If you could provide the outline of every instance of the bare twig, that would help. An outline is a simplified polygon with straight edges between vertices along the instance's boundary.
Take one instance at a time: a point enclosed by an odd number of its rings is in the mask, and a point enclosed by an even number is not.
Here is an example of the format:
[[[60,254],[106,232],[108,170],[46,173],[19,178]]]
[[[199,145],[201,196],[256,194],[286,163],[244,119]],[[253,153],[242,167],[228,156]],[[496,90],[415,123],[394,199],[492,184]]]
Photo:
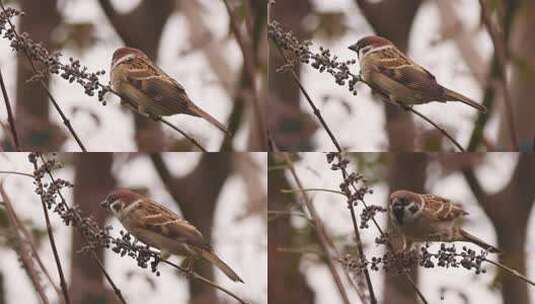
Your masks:
[[[210,280],[197,273],[183,268],[178,265],[171,262],[167,260],[160,261],[171,266],[177,269],[183,273],[187,276],[196,280],[202,281],[202,282],[207,284],[227,294],[235,299],[240,303],[244,304],[248,303],[242,299],[238,296],[229,290],[223,287],[218,285]]]
[[[325,130],[328,134],[329,137],[335,146],[338,152],[342,152],[343,151],[341,147],[333,133],[323,118],[320,111],[312,100],[310,96],[302,84],[297,74],[293,68],[292,68],[290,72],[294,80],[299,87],[302,93],[305,97],[309,105],[312,109],[314,114],[318,119]],[[289,61],[280,48],[277,47],[279,53],[284,60],[286,64],[289,64]]]
[[[63,112],[58,103],[52,95],[49,90],[47,85],[40,76],[39,81],[41,85],[46,92],[49,98],[52,102],[54,107],[60,116],[63,122],[71,134],[74,138],[80,148],[83,152],[87,152],[87,151],[67,117]],[[34,62],[30,55],[26,46],[23,44],[23,50],[35,74],[39,74]],[[14,33],[17,41],[23,42],[21,38],[17,32],[15,27],[9,18],[6,19]],[[2,0],[0,0],[0,5],[3,12],[7,15],[7,13]]]
[[[26,173],[14,171],[0,171],[0,174],[8,174],[24,176],[32,178],[34,177],[34,175]]]
[[[195,146],[199,148],[203,152],[208,152],[199,142],[182,130],[176,126],[172,124],[167,120],[160,116],[155,119],[161,122],[168,126],[183,136]],[[122,100],[121,105],[122,105],[131,110],[138,107],[127,98],[123,98],[120,94],[109,87],[104,85],[100,83],[97,83],[98,86],[117,96]],[[136,111],[131,111],[141,116],[146,118],[147,117]]]
[[[508,60],[508,55],[506,38],[503,31],[502,31],[493,23],[490,10],[484,0],[479,0],[482,12],[483,21],[488,31],[493,43],[498,62],[501,89],[503,93],[505,109],[506,111],[505,115],[508,127],[510,138],[514,151],[518,151],[519,149],[514,117],[513,112],[513,107],[507,83],[507,76],[506,71]]]
[[[312,222],[314,223],[313,227],[314,227],[322,248],[326,256],[327,264],[342,299],[344,303],[349,304],[350,302],[335,265],[334,260],[330,253],[328,237],[325,233],[321,219],[306,192],[302,190],[304,188],[295,169],[293,162],[287,152],[281,152],[287,164],[287,168],[294,180],[297,187],[301,192],[301,196],[303,200],[303,204],[306,208],[311,217]]]
[[[55,241],[51,226],[47,207],[45,201],[44,197],[45,193],[39,193],[41,200],[47,228],[47,233],[49,237],[50,244],[52,248],[54,257],[60,278],[60,283],[63,293],[66,304],[71,304],[70,299],[66,282],[62,268],[61,263],[55,242]],[[34,163],[34,170],[37,171],[38,169],[37,165],[38,164]]]
[[[485,261],[496,266],[501,269],[507,272],[525,282],[535,287],[535,282],[534,282],[516,270],[509,267],[498,262],[486,259],[483,260]]]
[[[0,182],[0,195],[2,198],[6,210],[6,214],[12,228],[14,237],[18,243],[14,246],[19,249],[15,249],[19,256],[25,270],[26,269],[28,276],[41,300],[45,304],[50,303],[46,295],[45,288],[41,284],[39,274],[33,263],[32,255],[37,256],[35,251],[32,253],[28,245],[28,240],[25,239],[20,235],[19,224],[17,217],[13,209],[10,199],[5,192],[2,184]]]
[[[32,239],[32,235],[25,226],[21,223],[7,198],[3,200],[6,201],[6,209],[11,215],[8,214],[8,216],[12,216],[14,222],[13,222],[17,229],[21,229],[20,230],[26,239],[24,241],[29,245],[35,259],[44,274],[49,282],[53,287],[59,296],[61,297],[61,291],[59,287],[55,284],[50,274],[41,259],[39,255],[36,247]],[[18,175],[28,177],[33,179],[34,175],[26,173],[13,171],[0,171],[0,174]],[[4,189],[0,189],[1,192]],[[1,188],[1,183],[0,187]]]
[[[10,126],[12,140],[16,151],[21,151],[21,150],[17,133],[16,129],[15,122],[10,103],[6,88],[1,71],[0,72],[0,83],[5,104],[8,117],[8,121]]]
[[[282,193],[286,193],[305,192],[315,192],[313,191],[322,192],[326,192],[339,194],[343,196],[346,194],[340,191],[328,189],[318,188],[304,188],[302,189],[295,190],[291,189],[282,189],[281,191]]]
[[[120,300],[122,304],[126,304],[126,302],[122,294],[120,289],[118,287],[114,282],[111,277],[105,269],[104,265],[102,263],[93,249],[92,251],[92,255],[93,259],[97,264],[99,268],[102,272],[106,278],[106,279],[111,286],[118,299]]]
[[[362,241],[360,235],[360,231],[357,224],[356,216],[354,208],[354,204],[360,201],[364,201],[364,193],[368,192],[367,187],[362,194],[362,199],[358,199],[356,202],[354,198],[357,193],[361,193],[361,191],[358,191],[355,184],[349,181],[348,177],[349,175],[346,169],[346,165],[342,163],[342,159],[340,151],[337,155],[339,162],[342,175],[344,180],[343,184],[350,184],[354,192],[351,192],[348,188],[340,186],[341,190],[343,190],[345,195],[347,199],[347,207],[350,211],[353,227],[357,248],[357,255],[360,259],[362,264],[366,264],[366,256],[363,249]],[[371,280],[367,266],[361,270],[364,275],[368,289],[370,298],[370,302],[373,304],[377,304],[377,300]]]
[[[452,142],[461,152],[465,152],[464,148],[444,129],[439,126],[430,119],[412,107],[410,107],[406,109],[411,112],[420,117],[430,124],[438,130]]]
[[[230,19],[231,28],[242,53],[242,56],[244,60],[245,70],[248,74],[249,82],[252,92],[253,98],[253,102],[252,104],[255,117],[257,133],[263,148],[267,147],[266,130],[264,116],[258,95],[256,82],[255,55],[253,46],[249,37],[241,31],[239,21],[239,16],[233,11],[228,2],[228,0],[222,0],[224,3]]]
[[[190,136],[184,131],[172,124],[168,121],[161,117],[158,117],[157,120],[160,121],[171,128],[179,133],[183,136],[195,146],[199,148],[202,152],[207,152],[207,150],[197,141],[192,137]]]

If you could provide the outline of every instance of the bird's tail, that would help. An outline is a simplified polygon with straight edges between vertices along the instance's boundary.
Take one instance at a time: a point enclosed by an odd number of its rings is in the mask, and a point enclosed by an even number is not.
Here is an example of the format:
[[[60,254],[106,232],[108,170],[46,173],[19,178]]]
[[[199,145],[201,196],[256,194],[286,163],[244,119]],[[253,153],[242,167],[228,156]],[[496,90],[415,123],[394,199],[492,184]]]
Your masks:
[[[228,135],[230,135],[230,133],[225,126],[216,119],[211,115],[197,106],[191,106],[189,110],[190,110],[193,115],[204,118],[206,120],[219,129]]]
[[[471,242],[493,253],[499,253],[502,251],[501,250],[489,244],[473,235],[462,229],[460,229],[460,233],[462,237],[466,240]]]
[[[224,273],[232,280],[236,282],[240,282],[243,283],[243,280],[224,262],[217,256],[213,253],[209,251],[204,249],[200,249],[200,255],[218,268]]]
[[[446,100],[459,101],[468,105],[484,113],[487,112],[487,108],[484,106],[459,93],[456,92],[443,87],[445,91],[445,94]]]

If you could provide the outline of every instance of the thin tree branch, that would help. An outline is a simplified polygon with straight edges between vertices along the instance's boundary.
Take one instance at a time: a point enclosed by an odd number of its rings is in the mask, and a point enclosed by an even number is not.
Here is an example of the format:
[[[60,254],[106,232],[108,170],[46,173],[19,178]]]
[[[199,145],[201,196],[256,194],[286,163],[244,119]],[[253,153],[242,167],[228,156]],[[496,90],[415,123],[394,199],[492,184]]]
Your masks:
[[[66,115],[63,112],[58,103],[50,92],[47,85],[40,76],[39,81],[41,85],[47,94],[49,98],[52,102],[54,107],[60,116],[64,124],[67,128],[77,143],[80,148],[83,152],[87,152],[85,147],[75,131]],[[33,70],[36,75],[40,74],[37,69],[31,57],[25,44],[21,43],[24,53],[30,64]],[[17,40],[21,42],[23,41],[16,30],[15,26],[11,22],[10,18],[6,18]],[[0,6],[3,12],[7,15],[3,2],[3,0],[0,0]]]
[[[63,293],[66,304],[71,304],[69,295],[66,282],[62,268],[61,263],[57,249],[49,218],[48,209],[46,205],[44,197],[45,193],[39,193],[41,200],[47,229],[47,233],[49,237],[50,244],[52,248],[54,257],[60,278],[60,283]],[[38,164],[34,163],[34,170],[37,171],[38,169],[37,165]]]
[[[15,149],[20,152],[21,150],[17,133],[15,123],[14,117],[12,112],[8,94],[7,95],[7,90],[4,82],[1,70],[0,71],[0,83],[5,104],[8,117],[8,121],[10,126],[12,140],[14,145]]]
[[[296,190],[292,189],[282,189],[281,192],[283,193],[287,193],[306,192],[325,192],[339,194],[345,196],[345,193],[344,193],[340,191],[328,189],[318,188],[305,188]]]
[[[237,300],[238,302],[243,304],[247,304],[247,302],[242,299],[238,296],[229,290],[223,287],[218,285],[210,280],[195,272],[191,271],[189,271],[167,260],[162,260],[160,261],[171,266],[177,269],[183,273],[187,276],[196,280],[198,280],[223,292]]]
[[[192,137],[190,136],[184,131],[172,124],[168,121],[165,119],[161,117],[158,117],[157,120],[160,121],[171,128],[179,133],[183,136],[189,141],[197,147],[203,152],[207,152],[207,150],[197,141]]]
[[[496,266],[501,269],[527,283],[535,287],[535,282],[534,282],[516,270],[509,267],[498,262],[490,260],[485,258],[484,261],[485,261]]]
[[[42,303],[46,304],[50,303],[46,295],[45,288],[41,284],[39,274],[33,265],[32,254],[37,257],[36,252],[30,252],[32,248],[27,248],[28,242],[20,235],[19,224],[17,217],[13,209],[12,204],[4,189],[2,184],[0,182],[0,196],[1,196],[6,210],[6,214],[11,226],[12,226],[14,236],[17,242],[15,251],[18,253],[23,266],[27,273],[34,287],[42,302]],[[56,286],[53,283],[52,286]]]
[[[497,56],[499,71],[501,89],[503,93],[505,109],[506,111],[505,115],[512,145],[514,151],[518,151],[519,149],[514,117],[513,112],[513,107],[507,83],[507,75],[506,71],[508,60],[508,55],[506,38],[503,31],[500,30],[492,21],[491,12],[484,0],[479,0],[482,12],[483,21],[488,31],[494,46],[494,49]]]
[[[228,2],[228,0],[222,0],[224,3],[230,19],[231,28],[238,44],[241,50],[244,61],[245,69],[248,75],[250,87],[251,87],[253,98],[253,102],[252,104],[254,113],[256,120],[256,130],[262,144],[262,151],[267,146],[266,129],[263,112],[258,95],[257,87],[256,83],[255,55],[251,40],[248,36],[242,33],[239,23],[239,16],[233,11]]]
[[[313,226],[318,237],[321,246],[326,256],[327,264],[336,285],[339,293],[344,303],[349,304],[350,302],[347,294],[342,282],[330,253],[328,237],[324,231],[323,224],[314,206],[305,191],[303,191],[304,187],[296,171],[292,161],[287,151],[282,153],[284,159],[287,164],[287,168],[294,180],[299,190],[301,190],[301,196],[303,200],[303,204],[306,208],[311,217],[311,219],[314,224]]]
[[[26,173],[14,171],[0,171],[0,174],[6,174],[17,175],[24,176],[32,178],[34,178],[34,175]]]
[[[461,152],[465,152],[464,148],[444,129],[439,126],[430,119],[412,107],[410,107],[406,109],[406,110],[411,112],[420,117],[430,124],[438,130],[452,142]]]
[[[312,100],[310,96],[300,81],[298,76],[293,67],[290,71],[292,77],[298,86],[299,86],[300,90],[305,97],[309,105],[312,109],[314,114],[318,119],[320,123],[327,133],[329,137],[335,146],[338,152],[342,152],[343,151],[335,136],[334,135],[323,118],[320,111]],[[290,64],[287,58],[279,47],[277,46],[279,53],[284,60],[286,64]]]
[[[102,263],[93,249],[92,252],[92,256],[94,260],[97,264],[99,268],[102,272],[106,278],[106,279],[111,286],[114,291],[114,292],[121,302],[123,304],[127,304],[123,296],[121,291],[118,287],[114,282],[111,277],[105,269],[104,265]]]
[[[187,133],[171,123],[167,120],[160,116],[157,117],[155,117],[156,120],[161,122],[168,126],[183,136],[195,146],[199,148],[203,152],[208,152],[199,142],[189,135]],[[105,89],[111,93],[119,97],[123,102],[120,104],[131,110],[137,108],[137,106],[129,100],[127,98],[123,98],[120,94],[109,87],[102,84],[98,82],[98,86]],[[147,118],[147,117],[136,111],[131,111],[143,117]]]

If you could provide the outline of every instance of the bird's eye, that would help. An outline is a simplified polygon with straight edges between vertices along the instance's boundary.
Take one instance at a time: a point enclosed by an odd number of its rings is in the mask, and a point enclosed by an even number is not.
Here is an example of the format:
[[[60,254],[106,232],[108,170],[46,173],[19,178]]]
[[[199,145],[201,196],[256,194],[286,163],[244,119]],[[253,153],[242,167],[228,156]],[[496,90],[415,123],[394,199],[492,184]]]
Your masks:
[[[409,207],[409,211],[414,214],[415,213],[418,211],[418,207],[414,204],[413,204]]]
[[[370,45],[363,47],[359,50],[359,56],[363,56],[367,53],[372,49],[372,46]]]

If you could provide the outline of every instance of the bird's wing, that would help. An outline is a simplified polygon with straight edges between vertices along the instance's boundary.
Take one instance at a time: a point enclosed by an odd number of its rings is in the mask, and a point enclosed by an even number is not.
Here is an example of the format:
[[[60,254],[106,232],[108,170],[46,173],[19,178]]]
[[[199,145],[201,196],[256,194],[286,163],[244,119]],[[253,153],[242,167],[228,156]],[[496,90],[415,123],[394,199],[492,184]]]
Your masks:
[[[175,80],[169,76],[163,71],[157,67],[141,59],[140,59],[131,65],[131,68],[128,70],[127,77],[130,83],[149,97],[160,106],[168,110],[169,113],[185,113],[190,114],[191,108],[191,102],[183,86],[182,86]]]
[[[442,93],[441,88],[436,81],[435,77],[428,71],[411,60],[398,50],[396,49],[390,48],[381,51],[378,55],[377,53],[374,62],[375,62],[376,72],[389,79],[427,96],[440,96]]]
[[[144,208],[141,222],[143,226],[143,228],[159,234],[173,240],[177,240],[184,243],[209,250],[210,247],[208,243],[204,238],[201,232],[194,226],[184,219],[179,218],[174,212],[155,202],[151,201],[151,204]]]
[[[462,207],[461,205],[454,203],[447,199],[431,194],[421,194],[425,202],[425,206],[424,211],[431,217],[439,221],[451,221],[467,214],[468,214]]]

